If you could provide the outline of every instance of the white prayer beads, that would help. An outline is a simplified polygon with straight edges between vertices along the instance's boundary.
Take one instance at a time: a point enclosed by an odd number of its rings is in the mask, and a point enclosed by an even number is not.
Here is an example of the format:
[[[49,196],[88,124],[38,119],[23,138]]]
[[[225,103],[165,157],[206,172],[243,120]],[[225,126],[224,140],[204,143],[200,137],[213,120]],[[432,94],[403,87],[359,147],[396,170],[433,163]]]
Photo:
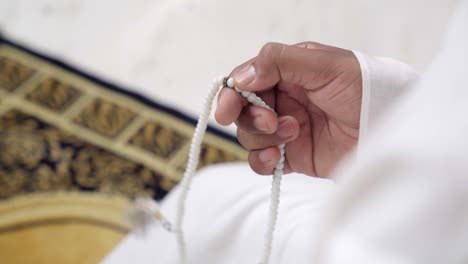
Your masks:
[[[279,202],[280,198],[280,189],[281,179],[283,175],[283,171],[285,158],[285,144],[279,144],[278,148],[280,152],[280,159],[276,165],[273,174],[273,178],[272,187],[271,191],[270,198],[269,221],[265,237],[265,243],[263,255],[261,262],[261,264],[265,264],[269,263],[272,248],[273,236],[277,220]],[[218,83],[218,85],[225,85],[228,87],[233,89],[238,92],[244,97],[246,98],[248,102],[256,106],[262,107],[269,110],[274,112],[274,110],[268,105],[259,97],[252,93],[247,91],[243,91],[236,87],[235,86],[235,82],[233,78],[224,77],[222,84]]]
[[[231,88],[233,88],[235,84],[234,79],[232,78],[228,78],[227,82],[226,83],[227,86]],[[236,91],[238,90],[240,91],[238,88]]]
[[[191,182],[198,166],[200,153],[204,134],[208,124],[208,120],[214,98],[219,89],[225,86],[231,88],[241,94],[247,101],[256,106],[262,107],[274,112],[274,110],[264,102],[261,98],[250,92],[241,90],[235,86],[235,82],[233,78],[220,76],[214,79],[198,121],[192,140],[189,153],[188,162],[181,184],[181,192],[178,200],[175,224],[174,229],[169,222],[162,217],[156,203],[150,198],[137,199],[129,212],[129,219],[139,228],[144,228],[150,224],[151,220],[155,218],[155,214],[158,215],[164,227],[169,230],[176,233],[181,264],[187,264],[186,245],[185,237],[182,226],[185,215],[185,209],[188,192],[190,188]],[[277,220],[278,209],[280,197],[280,186],[283,172],[285,157],[285,144],[279,144],[278,148],[280,152],[280,158],[274,169],[270,197],[270,203],[268,224],[265,236],[265,242],[263,255],[260,264],[268,264],[270,257],[272,248],[273,236]]]
[[[245,97],[248,102],[256,106],[257,106],[268,109],[269,110],[274,111],[271,107],[264,102],[261,98],[257,96],[253,93],[247,91],[243,91],[238,88],[234,86],[234,82],[233,78],[229,78],[223,82],[223,84],[230,88],[233,88],[236,92],[240,93],[243,97]]]

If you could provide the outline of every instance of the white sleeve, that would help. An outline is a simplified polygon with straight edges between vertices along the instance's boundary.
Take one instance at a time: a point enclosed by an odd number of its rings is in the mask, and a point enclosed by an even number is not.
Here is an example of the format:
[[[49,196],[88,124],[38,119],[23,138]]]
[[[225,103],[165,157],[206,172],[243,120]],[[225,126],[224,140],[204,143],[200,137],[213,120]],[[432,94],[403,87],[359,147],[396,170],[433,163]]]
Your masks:
[[[251,170],[247,163],[233,163],[211,166],[202,170],[194,178],[187,204],[186,219],[184,225],[187,241],[187,251],[190,264],[223,264],[258,263],[263,250],[269,204],[271,178],[258,176]],[[335,185],[329,180],[315,178],[297,174],[288,174],[282,183],[281,204],[279,211],[279,217],[270,264],[290,263],[291,258],[295,264],[309,264],[309,258],[301,258],[301,254],[309,252],[308,248],[312,243],[304,230],[311,230],[320,217],[325,203],[333,193]],[[133,233],[126,238],[103,260],[102,264],[125,264],[129,263],[150,264],[154,263],[169,264],[177,264],[179,257],[175,235],[154,224],[143,237]],[[166,197],[162,205],[162,211],[169,220],[175,219],[178,198],[181,190],[179,185]]]
[[[360,120],[360,133],[359,138],[363,139],[367,138],[367,134],[377,121],[390,106],[398,98],[407,91],[413,82],[417,79],[418,75],[414,69],[408,65],[404,63],[391,58],[379,57],[375,57],[367,55],[358,51],[353,51],[360,64],[362,77],[362,102]]]
[[[468,72],[468,32],[465,27],[468,23],[468,1],[463,1],[450,25],[446,40],[440,53],[410,92],[398,101],[373,130],[368,140],[361,146],[360,153],[361,157],[357,162],[345,164],[336,173],[340,189],[321,225],[320,254],[309,263],[328,264],[357,263],[408,264],[468,263],[468,117],[468,86],[466,80]]]

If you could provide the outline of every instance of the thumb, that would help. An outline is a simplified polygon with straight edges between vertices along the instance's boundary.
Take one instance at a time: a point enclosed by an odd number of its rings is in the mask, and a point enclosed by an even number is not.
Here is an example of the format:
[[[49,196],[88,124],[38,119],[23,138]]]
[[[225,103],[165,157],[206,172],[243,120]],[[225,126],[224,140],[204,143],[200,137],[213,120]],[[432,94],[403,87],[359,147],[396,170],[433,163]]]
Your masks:
[[[281,81],[297,85],[305,86],[313,80],[320,73],[322,69],[328,69],[327,64],[330,64],[330,57],[327,58],[327,53],[334,54],[322,49],[308,49],[297,46],[293,46],[277,43],[269,43],[264,45],[258,55],[248,63],[241,66],[242,69],[234,70],[232,76],[236,82],[236,86],[240,89],[253,92],[268,90]]]

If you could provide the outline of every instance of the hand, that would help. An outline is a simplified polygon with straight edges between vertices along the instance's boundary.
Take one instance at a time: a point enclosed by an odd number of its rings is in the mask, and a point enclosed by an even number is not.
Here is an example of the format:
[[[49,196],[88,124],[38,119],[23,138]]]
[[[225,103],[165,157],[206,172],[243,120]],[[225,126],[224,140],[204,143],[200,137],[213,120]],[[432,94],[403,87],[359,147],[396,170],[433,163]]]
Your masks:
[[[238,125],[237,133],[239,141],[249,152],[249,163],[253,170],[260,174],[271,174],[280,157],[277,144],[286,143],[284,173],[296,172],[314,176],[326,177],[336,165],[358,142],[362,89],[362,83],[359,63],[351,51],[306,41],[292,46],[275,43],[267,43],[256,57],[239,66],[230,74],[239,89],[254,92],[277,111],[277,115],[268,110],[248,104],[240,94],[229,88],[223,88],[219,96],[215,118],[221,125],[228,125],[234,122]]]

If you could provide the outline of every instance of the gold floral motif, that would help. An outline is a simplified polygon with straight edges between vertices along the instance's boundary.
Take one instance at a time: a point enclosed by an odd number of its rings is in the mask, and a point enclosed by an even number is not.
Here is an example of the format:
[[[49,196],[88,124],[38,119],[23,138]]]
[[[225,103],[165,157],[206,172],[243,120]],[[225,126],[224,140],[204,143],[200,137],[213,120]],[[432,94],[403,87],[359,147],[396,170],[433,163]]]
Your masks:
[[[8,91],[13,91],[23,82],[27,79],[33,74],[34,70],[10,58],[4,56],[0,56],[0,89],[2,88]]]
[[[107,193],[118,193],[131,197],[144,194],[159,199],[165,195],[169,189],[160,188],[162,181],[167,188],[168,184],[162,175],[137,163],[123,158],[118,155],[88,143],[69,133],[60,130],[34,117],[13,109],[0,117],[0,198],[6,198],[20,193],[65,190],[73,190],[96,191]]]
[[[20,165],[30,169],[36,167],[40,162],[44,156],[46,151],[44,139],[39,135],[27,130],[19,128],[13,128],[8,130],[0,131],[0,161],[7,166]]]
[[[159,123],[151,121],[146,123],[130,140],[129,143],[140,147],[153,153],[161,157],[166,159],[170,158],[172,154],[176,152],[188,139],[184,136],[175,130],[165,126]]]
[[[14,167],[7,170],[3,168],[0,168],[0,199],[6,198],[23,193],[27,187],[29,179],[28,172],[23,169],[19,167]]]
[[[60,175],[53,167],[46,164],[40,164],[37,168],[33,170],[31,182],[31,189],[37,192],[53,191],[62,190],[70,190],[71,185],[71,181],[70,174],[64,175]]]
[[[55,111],[63,111],[69,106],[80,96],[81,92],[72,86],[61,81],[55,78],[50,77],[41,82],[37,87],[25,97],[29,100],[35,102],[48,108]]]
[[[127,108],[102,99],[95,99],[94,101],[84,108],[82,112],[74,119],[74,122],[85,127],[89,128],[106,136],[110,137],[114,137],[120,133],[129,123],[135,116],[135,113]]]
[[[184,148],[191,137],[186,134],[190,128],[183,126],[173,126],[159,116],[168,114],[154,111],[137,100],[130,104],[126,104],[127,99],[122,100],[122,94],[117,91],[108,90],[89,79],[89,86],[75,85],[75,80],[84,78],[71,72],[5,44],[0,44],[5,49],[0,49],[0,88],[10,92],[5,94],[5,98],[0,98],[0,102],[7,102],[12,97],[20,102],[13,107],[19,110],[11,109],[9,104],[1,106],[0,123],[0,200],[20,194],[34,192],[47,192],[75,190],[122,194],[130,198],[136,195],[148,195],[159,200],[176,185],[174,170],[181,174],[186,164],[178,164]],[[244,158],[244,152],[227,140],[218,138],[214,140],[208,139],[202,149],[200,167],[219,162],[239,160]],[[167,170],[161,167],[161,170],[172,175],[161,174],[158,169],[150,168],[137,160],[141,157],[153,156],[168,161],[168,165],[177,163]],[[118,137],[132,122],[141,111],[148,111],[143,119],[144,125],[125,142],[119,140],[127,140],[126,133]],[[68,126],[70,121],[97,133],[76,134],[59,128]],[[123,148],[101,146],[102,139],[98,133],[115,141]],[[29,81],[25,97],[15,94],[16,89],[26,81]],[[74,104],[80,96],[91,97],[91,102],[87,105]],[[73,105],[79,113],[71,118],[62,113]],[[42,75],[47,74],[47,79],[31,78],[36,71]],[[40,67],[30,65],[47,65],[48,73],[43,72]],[[23,113],[23,103],[25,99],[35,104],[26,104]],[[126,158],[130,152],[133,159]],[[15,59],[19,54],[21,61]],[[133,125],[141,124],[137,121]],[[41,111],[47,109],[53,111]]]

